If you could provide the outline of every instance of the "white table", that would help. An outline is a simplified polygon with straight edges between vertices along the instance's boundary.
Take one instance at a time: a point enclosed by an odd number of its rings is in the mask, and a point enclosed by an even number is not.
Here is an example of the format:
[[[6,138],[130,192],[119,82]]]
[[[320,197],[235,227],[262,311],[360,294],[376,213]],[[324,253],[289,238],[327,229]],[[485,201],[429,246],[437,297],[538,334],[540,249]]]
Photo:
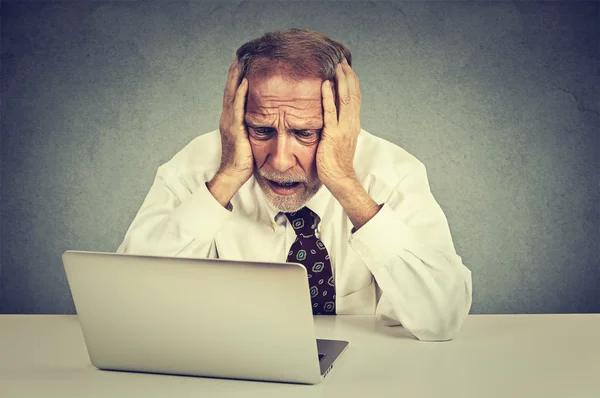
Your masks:
[[[441,397],[445,398],[456,397],[543,397],[600,398],[600,314],[572,314],[568,315],[469,315],[458,338],[449,342],[420,342],[410,337],[404,329],[380,326],[373,316],[358,316],[316,317],[317,337],[349,340],[350,346],[321,384],[314,386],[104,371],[97,370],[90,363],[77,317],[64,315],[0,315],[0,397],[265,397]]]

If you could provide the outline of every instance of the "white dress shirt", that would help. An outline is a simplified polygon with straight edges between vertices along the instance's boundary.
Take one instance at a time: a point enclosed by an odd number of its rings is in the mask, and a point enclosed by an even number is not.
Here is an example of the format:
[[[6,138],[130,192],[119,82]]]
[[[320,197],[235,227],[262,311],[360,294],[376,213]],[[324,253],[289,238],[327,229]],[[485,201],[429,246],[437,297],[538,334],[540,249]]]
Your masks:
[[[457,333],[470,309],[472,297],[471,274],[455,251],[445,216],[431,193],[424,165],[402,148],[361,130],[354,161],[357,176],[374,201],[384,205],[377,214],[353,234],[353,226],[340,204],[324,186],[305,204],[322,218],[316,232],[329,252],[336,285],[336,314],[373,314],[387,325],[402,325],[420,340],[449,340]],[[221,147],[219,131],[199,136],[158,169],[153,185],[118,250],[123,253],[283,262],[296,236],[286,217],[271,206],[253,177],[231,198],[232,211],[221,206],[207,189],[206,184],[215,174],[220,164]]]

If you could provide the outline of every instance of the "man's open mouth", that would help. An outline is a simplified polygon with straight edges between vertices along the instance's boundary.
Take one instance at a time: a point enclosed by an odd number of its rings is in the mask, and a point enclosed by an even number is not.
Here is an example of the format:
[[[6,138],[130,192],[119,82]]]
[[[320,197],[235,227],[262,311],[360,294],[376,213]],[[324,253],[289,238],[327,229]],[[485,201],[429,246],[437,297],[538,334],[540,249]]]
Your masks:
[[[299,182],[280,182],[267,179],[272,191],[280,195],[290,195],[295,193],[298,189],[301,183]]]
[[[299,182],[280,182],[269,180],[272,184],[282,187],[289,188],[289,187],[293,187],[299,184]]]

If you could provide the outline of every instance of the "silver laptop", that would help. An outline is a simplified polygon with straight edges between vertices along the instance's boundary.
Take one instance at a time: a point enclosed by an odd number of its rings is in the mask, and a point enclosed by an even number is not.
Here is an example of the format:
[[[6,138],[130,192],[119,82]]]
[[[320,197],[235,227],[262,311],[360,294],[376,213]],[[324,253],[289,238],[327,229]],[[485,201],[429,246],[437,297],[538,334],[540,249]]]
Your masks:
[[[164,257],[75,251],[66,251],[62,257],[69,284],[92,364],[101,369],[311,384],[319,383],[328,372],[337,358],[348,347],[348,341],[316,340],[306,269],[298,263],[269,263]]]

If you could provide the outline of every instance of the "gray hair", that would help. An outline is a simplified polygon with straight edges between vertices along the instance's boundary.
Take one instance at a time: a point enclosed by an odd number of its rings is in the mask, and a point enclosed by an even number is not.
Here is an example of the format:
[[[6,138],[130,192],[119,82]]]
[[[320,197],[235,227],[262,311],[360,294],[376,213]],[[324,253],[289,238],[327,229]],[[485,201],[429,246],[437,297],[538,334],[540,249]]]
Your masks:
[[[337,64],[346,58],[350,66],[352,61],[351,52],[345,45],[321,33],[312,30],[296,28],[292,29],[269,32],[258,38],[243,44],[236,53],[241,72],[240,81],[245,77],[260,76],[267,76],[281,72],[283,76],[297,81],[308,78],[318,78],[335,82],[335,72]]]

